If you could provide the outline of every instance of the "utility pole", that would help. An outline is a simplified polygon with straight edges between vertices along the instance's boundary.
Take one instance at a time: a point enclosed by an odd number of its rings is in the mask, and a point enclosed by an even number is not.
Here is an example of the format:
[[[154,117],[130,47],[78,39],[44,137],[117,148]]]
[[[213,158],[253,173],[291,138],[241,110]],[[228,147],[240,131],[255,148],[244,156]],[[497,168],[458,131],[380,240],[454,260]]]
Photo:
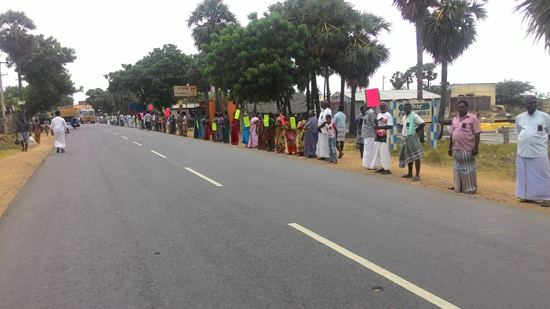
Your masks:
[[[0,61],[0,97],[2,112],[2,117],[5,118],[5,106],[3,89],[2,80],[2,76],[3,76],[1,72],[2,63],[6,63]]]
[[[385,79],[385,75],[383,75],[383,76],[382,80],[383,78],[382,90],[384,90]]]

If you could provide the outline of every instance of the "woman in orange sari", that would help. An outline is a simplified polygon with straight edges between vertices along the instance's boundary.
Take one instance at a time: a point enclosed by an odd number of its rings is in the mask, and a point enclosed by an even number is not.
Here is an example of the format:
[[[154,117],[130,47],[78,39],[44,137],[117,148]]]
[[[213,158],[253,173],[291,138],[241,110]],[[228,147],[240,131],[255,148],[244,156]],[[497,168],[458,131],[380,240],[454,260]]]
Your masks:
[[[296,149],[296,130],[291,128],[291,124],[290,117],[286,117],[285,123],[285,127],[286,139],[288,155],[296,154],[297,150]]]
[[[276,146],[276,152],[284,154],[285,152],[285,126],[283,125],[284,119],[281,113],[280,112],[275,121],[274,138]]]
[[[296,149],[297,147],[296,154],[299,156],[304,156],[305,148],[304,136],[305,132],[306,132],[305,127],[306,122],[303,115],[300,114],[298,118],[299,121],[296,127],[296,133],[297,131],[296,140]]]
[[[258,115],[259,121],[257,121],[257,127],[256,129],[258,137],[258,149],[263,150],[267,150],[267,132],[265,126],[264,127],[263,115],[259,114],[261,115]]]

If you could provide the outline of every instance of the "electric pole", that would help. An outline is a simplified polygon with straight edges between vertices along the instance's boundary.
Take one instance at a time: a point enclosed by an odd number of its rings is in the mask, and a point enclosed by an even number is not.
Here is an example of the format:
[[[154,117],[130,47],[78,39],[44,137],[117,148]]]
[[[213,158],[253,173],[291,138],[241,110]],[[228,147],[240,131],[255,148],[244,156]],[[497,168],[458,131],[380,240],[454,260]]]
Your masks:
[[[5,118],[5,106],[3,89],[2,80],[2,76],[3,76],[1,71],[2,65],[2,64],[6,62],[0,62],[0,97],[2,112],[2,117]]]
[[[383,75],[383,76],[382,80],[383,78],[382,90],[384,90],[385,79],[385,75]]]

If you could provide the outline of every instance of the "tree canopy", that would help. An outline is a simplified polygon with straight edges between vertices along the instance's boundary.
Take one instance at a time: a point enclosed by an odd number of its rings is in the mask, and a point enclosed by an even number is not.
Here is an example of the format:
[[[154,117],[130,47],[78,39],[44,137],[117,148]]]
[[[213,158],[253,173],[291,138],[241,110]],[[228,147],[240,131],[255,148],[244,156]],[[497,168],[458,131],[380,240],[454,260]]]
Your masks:
[[[513,80],[505,80],[496,84],[496,100],[497,104],[505,106],[507,110],[511,110],[519,107],[523,107],[523,98],[528,94],[534,91],[535,88],[528,82],[520,81],[511,79]]]

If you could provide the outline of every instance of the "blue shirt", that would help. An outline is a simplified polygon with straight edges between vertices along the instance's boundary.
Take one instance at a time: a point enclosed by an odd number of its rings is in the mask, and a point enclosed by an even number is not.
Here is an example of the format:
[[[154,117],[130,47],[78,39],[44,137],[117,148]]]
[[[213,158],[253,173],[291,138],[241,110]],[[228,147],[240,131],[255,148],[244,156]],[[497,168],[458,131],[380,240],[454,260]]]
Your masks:
[[[338,111],[334,116],[332,120],[335,123],[338,130],[347,128],[346,127],[346,116],[342,111]]]

